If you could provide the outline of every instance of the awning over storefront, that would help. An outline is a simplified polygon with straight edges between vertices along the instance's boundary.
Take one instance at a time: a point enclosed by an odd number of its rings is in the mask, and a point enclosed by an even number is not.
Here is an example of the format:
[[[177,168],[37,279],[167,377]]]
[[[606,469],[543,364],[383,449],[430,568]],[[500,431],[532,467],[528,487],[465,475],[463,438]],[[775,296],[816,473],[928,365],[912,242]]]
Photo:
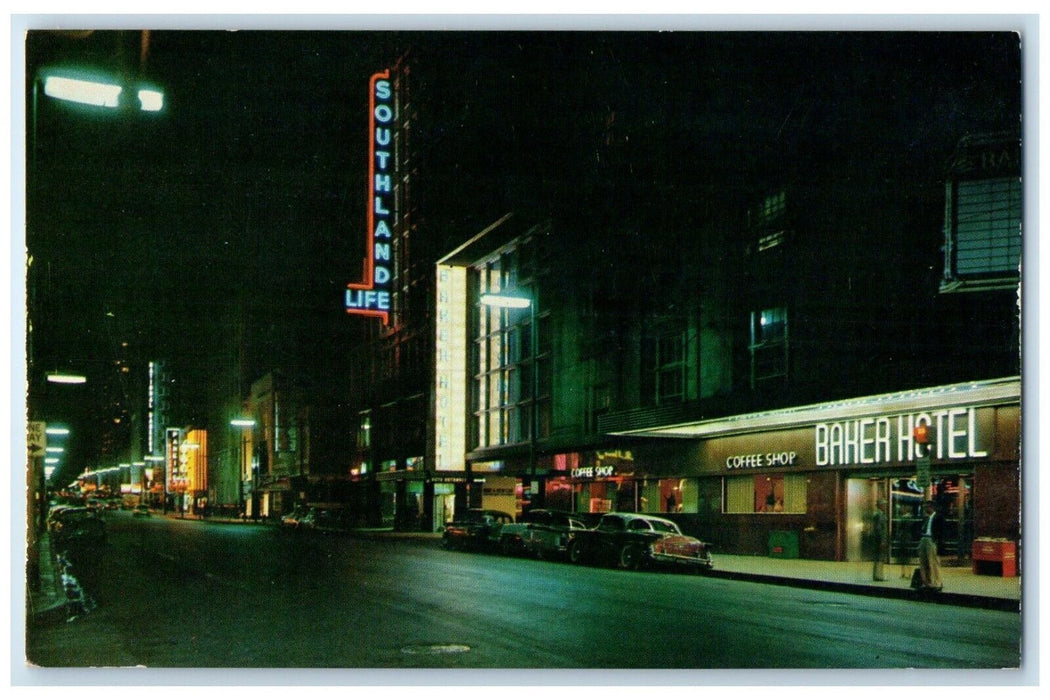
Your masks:
[[[704,438],[801,427],[825,421],[864,417],[873,413],[886,414],[945,409],[961,405],[980,407],[1019,403],[1021,396],[1021,377],[1010,377],[1000,379],[954,384],[796,407],[635,429],[610,434],[637,437]]]

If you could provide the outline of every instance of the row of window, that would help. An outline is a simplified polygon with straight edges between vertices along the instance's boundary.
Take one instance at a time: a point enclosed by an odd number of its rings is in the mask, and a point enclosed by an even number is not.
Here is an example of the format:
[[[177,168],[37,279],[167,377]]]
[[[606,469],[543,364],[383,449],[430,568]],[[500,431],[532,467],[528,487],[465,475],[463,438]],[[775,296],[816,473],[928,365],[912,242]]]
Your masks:
[[[549,482],[546,495],[548,507],[576,512],[597,512],[626,511],[659,514],[719,512],[729,514],[805,514],[807,505],[807,481],[804,475],[780,474],[749,475],[724,477],[722,493],[713,493],[703,488],[701,480],[693,478],[653,479],[635,480],[627,479],[570,484],[558,481]]]

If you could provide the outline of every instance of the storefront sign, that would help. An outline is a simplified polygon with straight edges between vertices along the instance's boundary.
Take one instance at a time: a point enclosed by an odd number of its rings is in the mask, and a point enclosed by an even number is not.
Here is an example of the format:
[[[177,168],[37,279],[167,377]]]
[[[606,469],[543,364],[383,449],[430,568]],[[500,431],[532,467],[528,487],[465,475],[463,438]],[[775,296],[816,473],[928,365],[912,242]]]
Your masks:
[[[571,473],[571,477],[575,479],[610,478],[616,475],[615,467],[611,466],[593,466],[589,467],[580,467],[572,469]]]
[[[369,148],[366,248],[364,279],[361,283],[348,283],[345,298],[345,305],[347,313],[379,317],[387,324],[391,304],[392,258],[391,254],[393,185],[394,161],[392,149],[392,127],[394,120],[393,93],[388,70],[372,76],[370,83]]]
[[[776,467],[795,466],[798,457],[797,453],[793,451],[776,452],[741,455],[732,455],[726,458],[725,465],[727,470]]]
[[[936,435],[935,458],[951,460],[987,457],[987,451],[979,448],[982,443],[977,434],[976,408],[969,407],[887,417],[872,417],[840,422],[816,424],[814,432],[816,466],[834,466],[876,464],[914,461],[920,457],[919,447],[913,439],[913,429],[920,424],[932,426]]]
[[[182,469],[183,463],[181,459],[182,448],[181,447],[181,430],[169,427],[166,431],[166,458],[167,464],[168,486],[169,491],[176,490],[183,478]]]

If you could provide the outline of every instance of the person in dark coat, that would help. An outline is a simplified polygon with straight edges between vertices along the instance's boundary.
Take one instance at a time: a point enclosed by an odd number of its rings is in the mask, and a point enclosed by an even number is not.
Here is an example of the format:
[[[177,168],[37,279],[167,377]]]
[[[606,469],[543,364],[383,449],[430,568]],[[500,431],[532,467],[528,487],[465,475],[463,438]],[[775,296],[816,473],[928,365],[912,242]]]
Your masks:
[[[884,566],[886,554],[887,530],[886,531],[885,500],[878,499],[872,514],[871,531],[871,537],[873,560],[873,581],[885,581]]]
[[[919,545],[919,567],[921,579],[921,587],[925,590],[939,591],[943,587],[941,576],[938,554],[938,547],[943,535],[943,517],[936,508],[936,504],[928,500],[924,505],[924,516],[922,534]]]

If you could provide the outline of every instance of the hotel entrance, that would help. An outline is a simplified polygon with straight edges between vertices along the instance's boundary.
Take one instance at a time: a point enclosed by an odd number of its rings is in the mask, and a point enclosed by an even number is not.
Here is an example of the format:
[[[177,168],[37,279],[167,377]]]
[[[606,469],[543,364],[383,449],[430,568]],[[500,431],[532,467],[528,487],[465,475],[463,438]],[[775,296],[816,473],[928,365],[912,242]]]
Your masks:
[[[939,557],[957,560],[969,559],[973,532],[973,474],[934,475],[928,490],[921,488],[915,476],[900,478],[888,477],[850,478],[845,481],[847,494],[845,548],[847,561],[871,561],[874,557],[873,515],[877,506],[882,512],[888,525],[885,555],[889,563],[909,565],[917,561],[917,550],[924,522],[923,503],[928,499],[935,502],[944,520],[943,539],[938,544]]]

